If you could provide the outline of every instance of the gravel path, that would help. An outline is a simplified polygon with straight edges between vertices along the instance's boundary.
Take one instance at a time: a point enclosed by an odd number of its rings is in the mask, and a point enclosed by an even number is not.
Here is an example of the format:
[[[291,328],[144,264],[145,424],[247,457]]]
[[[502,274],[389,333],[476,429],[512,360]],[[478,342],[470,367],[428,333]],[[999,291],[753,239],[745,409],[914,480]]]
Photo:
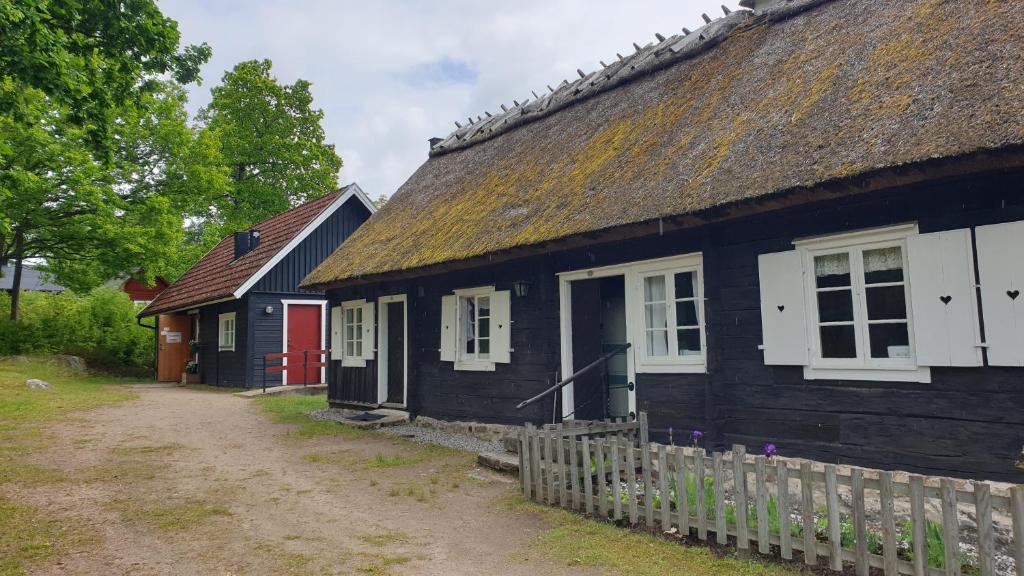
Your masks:
[[[419,426],[413,423],[382,427],[377,430],[390,435],[408,438],[417,442],[434,444],[456,449],[479,453],[485,452],[494,453],[506,452],[504,447],[499,441],[487,441],[468,435],[443,431]],[[332,408],[325,408],[310,412],[309,416],[316,420],[326,420],[342,422],[344,418],[359,414],[364,411]]]

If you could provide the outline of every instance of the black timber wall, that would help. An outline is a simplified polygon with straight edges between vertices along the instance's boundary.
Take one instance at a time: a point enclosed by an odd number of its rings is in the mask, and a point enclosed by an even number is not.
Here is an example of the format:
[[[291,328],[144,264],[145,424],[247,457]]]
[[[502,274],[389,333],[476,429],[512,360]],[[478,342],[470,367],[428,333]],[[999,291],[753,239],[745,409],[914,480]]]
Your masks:
[[[232,387],[246,387],[246,366],[248,365],[247,336],[249,330],[247,296],[242,299],[213,304],[199,308],[199,363],[202,382],[209,385]],[[218,351],[219,329],[219,314],[235,312],[236,316],[235,347],[234,351]]]
[[[248,295],[249,325],[250,330],[248,334],[250,363],[248,367],[249,387],[260,387],[263,383],[263,364],[261,360],[265,355],[284,352],[284,324],[282,300],[323,300],[323,295],[315,293],[279,293],[253,292]],[[282,383],[281,372],[267,374],[267,386],[276,386]],[[280,365],[280,360],[270,361],[269,366]],[[270,314],[265,313],[268,306],[274,308]],[[315,357],[310,357],[311,362],[316,361]]]
[[[778,445],[782,454],[925,472],[1021,481],[1024,474],[1012,465],[1024,442],[1024,369],[989,367],[953,369],[933,368],[930,384],[804,379],[802,368],[765,366],[762,357],[757,258],[759,254],[792,249],[792,239],[916,221],[922,233],[1024,219],[1024,174],[1005,174],[838,198],[688,230],[517,260],[511,262],[391,284],[373,285],[329,291],[331,306],[342,300],[405,292],[410,299],[410,409],[415,413],[441,418],[514,423],[551,421],[550,402],[523,413],[513,409],[517,402],[545,388],[560,365],[557,272],[701,251],[704,256],[708,358],[708,374],[638,374],[637,406],[649,414],[652,438],[665,440],[671,426],[677,443],[695,429],[703,430],[709,447],[725,447],[737,441],[755,449],[768,440]],[[528,298],[512,298],[512,364],[498,366],[494,373],[454,371],[450,362],[439,362],[440,298],[454,289],[492,284],[507,290],[515,279],[534,282]],[[332,371],[331,400],[342,400],[343,379],[368,378],[374,367]]]

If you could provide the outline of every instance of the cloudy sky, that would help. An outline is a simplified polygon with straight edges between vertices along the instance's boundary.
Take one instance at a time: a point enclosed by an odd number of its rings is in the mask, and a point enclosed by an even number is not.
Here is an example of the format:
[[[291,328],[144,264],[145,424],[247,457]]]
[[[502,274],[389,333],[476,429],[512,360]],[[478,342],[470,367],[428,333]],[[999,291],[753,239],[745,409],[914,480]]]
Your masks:
[[[315,106],[323,109],[327,138],[343,157],[342,183],[356,181],[372,197],[392,194],[427,157],[429,137],[447,135],[454,127],[453,121],[499,109],[500,104],[523,99],[576,75],[577,67],[587,72],[612,59],[654,39],[654,33],[673,34],[685,26],[694,30],[702,24],[701,13],[721,17],[720,0],[524,0],[500,3],[465,0],[335,0],[161,0],[163,13],[177,20],[186,43],[209,42],[214,55],[203,71],[204,86],[191,88],[191,111],[209,102],[209,87],[218,83],[223,72],[244,59],[270,58],[279,81],[291,84],[297,77],[311,81]],[[735,10],[737,0],[728,0],[727,5]]]

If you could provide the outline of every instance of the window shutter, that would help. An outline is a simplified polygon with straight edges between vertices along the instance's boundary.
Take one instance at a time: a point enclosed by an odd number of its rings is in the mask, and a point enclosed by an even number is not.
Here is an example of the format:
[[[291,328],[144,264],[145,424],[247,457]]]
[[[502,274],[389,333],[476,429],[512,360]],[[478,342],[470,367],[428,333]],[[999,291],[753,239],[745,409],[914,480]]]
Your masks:
[[[923,366],[982,366],[982,356],[979,344],[974,266],[969,229],[962,229],[910,236],[907,240],[910,289],[917,364]]]
[[[453,295],[442,296],[441,309],[440,356],[441,361],[455,361],[456,353],[456,319],[457,297]]]
[[[330,348],[330,358],[333,360],[342,360],[343,356],[342,323],[342,310],[341,306],[331,307],[330,326],[331,331]]]
[[[375,304],[368,302],[362,305],[362,354],[361,358],[365,360],[374,360],[375,309]]]
[[[766,365],[808,365],[807,327],[805,307],[802,256],[797,250],[778,253],[763,254],[758,257],[764,361]]]
[[[510,291],[495,291],[491,296],[491,332],[492,336],[491,345],[491,360],[496,363],[510,363],[511,345],[511,330]]]
[[[988,360],[989,365],[1023,367],[1024,363],[1024,260],[1021,256],[1021,248],[1024,244],[1024,221],[977,227],[976,234],[978,261]]]

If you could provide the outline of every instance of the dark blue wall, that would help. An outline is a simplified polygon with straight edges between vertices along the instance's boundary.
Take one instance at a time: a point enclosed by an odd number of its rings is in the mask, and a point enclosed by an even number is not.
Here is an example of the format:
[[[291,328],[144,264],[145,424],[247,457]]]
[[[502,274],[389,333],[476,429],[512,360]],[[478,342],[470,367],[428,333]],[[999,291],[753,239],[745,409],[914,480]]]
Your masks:
[[[203,384],[231,387],[246,387],[247,341],[248,320],[247,299],[238,300],[225,302],[205,306],[199,309],[199,343],[200,347],[199,362],[201,376]],[[219,314],[235,312],[236,322],[235,351],[218,351],[219,327]]]
[[[803,379],[802,367],[764,366],[761,344],[757,258],[760,254],[792,249],[792,239],[916,221],[922,233],[1024,219],[1024,174],[1011,173],[838,198],[689,230],[541,256],[393,284],[374,285],[329,291],[330,304],[356,298],[376,299],[377,294],[404,293],[409,294],[410,409],[415,413],[442,418],[497,422],[550,421],[550,402],[524,413],[513,409],[516,403],[545,388],[560,365],[557,272],[703,251],[705,278],[708,374],[638,374],[637,407],[648,412],[654,439],[664,439],[670,426],[685,436],[693,429],[701,429],[710,447],[725,447],[736,441],[754,447],[771,440],[784,454],[872,466],[997,479],[1024,480],[1014,461],[1024,444],[1024,368],[932,368],[930,384]],[[528,298],[512,298],[513,362],[492,372],[453,371],[452,362],[439,362],[440,297],[457,288],[494,284],[506,290],[514,280],[531,280],[534,285]],[[375,367],[332,371],[331,400],[345,401],[346,379],[366,379]]]

